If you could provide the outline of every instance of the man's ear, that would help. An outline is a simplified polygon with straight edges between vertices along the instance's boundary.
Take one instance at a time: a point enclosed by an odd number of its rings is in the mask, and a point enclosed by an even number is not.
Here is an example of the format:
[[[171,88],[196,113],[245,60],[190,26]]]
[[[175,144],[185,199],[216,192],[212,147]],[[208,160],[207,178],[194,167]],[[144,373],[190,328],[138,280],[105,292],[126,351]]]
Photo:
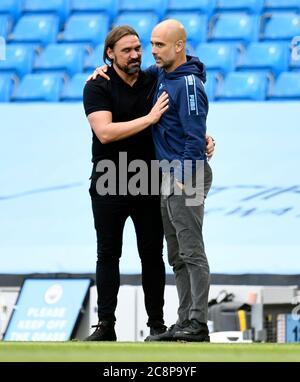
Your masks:
[[[177,53],[181,52],[184,48],[184,41],[182,40],[178,40],[176,43],[176,51]]]
[[[113,60],[114,58],[114,54],[112,49],[111,48],[107,48],[107,55],[109,58],[109,59]]]

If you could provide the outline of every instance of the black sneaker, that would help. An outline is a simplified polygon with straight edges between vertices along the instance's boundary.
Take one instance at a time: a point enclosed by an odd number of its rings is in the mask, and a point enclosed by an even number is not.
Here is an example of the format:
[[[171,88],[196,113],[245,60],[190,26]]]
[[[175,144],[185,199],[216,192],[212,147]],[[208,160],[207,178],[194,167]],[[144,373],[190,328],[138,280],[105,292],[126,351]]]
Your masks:
[[[145,341],[177,341],[174,338],[175,333],[180,330],[184,327],[188,325],[189,325],[189,321],[185,321],[185,323],[183,323],[183,325],[174,324],[170,326],[167,330],[161,333],[156,334],[152,335],[150,330],[150,336],[146,337]]]
[[[154,336],[159,335],[165,333],[165,332],[167,328],[166,326],[162,324],[162,325],[154,327],[150,327],[150,336]]]
[[[177,331],[174,335],[174,340],[179,340],[191,342],[210,342],[210,340],[208,328],[206,323],[201,323],[196,320],[197,319],[193,319],[190,321],[190,325],[182,329]]]
[[[114,322],[106,321],[99,321],[97,325],[95,325],[91,326],[96,328],[96,329],[92,334],[85,339],[85,341],[116,341],[117,339],[116,334],[114,328],[115,323]]]

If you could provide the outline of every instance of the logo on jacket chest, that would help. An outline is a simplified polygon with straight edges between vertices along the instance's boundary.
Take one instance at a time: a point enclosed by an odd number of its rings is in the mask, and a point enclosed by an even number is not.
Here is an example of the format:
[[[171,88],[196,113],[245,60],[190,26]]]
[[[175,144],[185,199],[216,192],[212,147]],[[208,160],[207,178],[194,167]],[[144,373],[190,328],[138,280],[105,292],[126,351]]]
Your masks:
[[[162,83],[160,83],[158,88],[157,97],[157,98],[161,95],[164,90],[165,92],[165,85]]]

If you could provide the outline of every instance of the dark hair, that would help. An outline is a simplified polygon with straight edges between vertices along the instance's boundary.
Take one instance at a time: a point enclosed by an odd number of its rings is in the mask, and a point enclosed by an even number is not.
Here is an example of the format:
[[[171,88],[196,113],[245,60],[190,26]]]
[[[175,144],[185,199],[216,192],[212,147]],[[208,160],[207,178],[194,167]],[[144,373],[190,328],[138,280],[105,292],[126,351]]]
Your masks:
[[[112,60],[108,57],[107,52],[107,48],[113,49],[115,45],[119,40],[125,36],[130,35],[134,35],[138,37],[139,39],[139,36],[137,32],[131,27],[127,25],[122,25],[124,26],[118,26],[112,29],[108,34],[105,40],[104,48],[103,53],[103,60],[106,64],[106,60],[108,60],[112,64]]]

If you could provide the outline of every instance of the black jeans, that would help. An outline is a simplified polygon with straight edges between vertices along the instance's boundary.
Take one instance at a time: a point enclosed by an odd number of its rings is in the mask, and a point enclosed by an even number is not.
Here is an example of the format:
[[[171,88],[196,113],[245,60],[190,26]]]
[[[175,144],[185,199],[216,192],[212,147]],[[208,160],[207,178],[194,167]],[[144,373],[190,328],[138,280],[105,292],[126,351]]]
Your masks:
[[[148,326],[152,326],[158,321],[163,322],[164,289],[165,283],[165,268],[163,260],[163,228],[160,211],[160,196],[136,196],[128,195],[124,196],[98,195],[96,188],[96,179],[92,179],[90,190],[95,227],[97,235],[97,251],[98,257],[96,271],[96,278],[98,298],[98,312],[99,320],[106,320],[115,321],[115,311],[117,304],[117,297],[120,284],[119,261],[122,251],[122,237],[126,218],[131,217],[135,227],[139,257],[141,261],[142,273],[142,283],[145,299],[145,306],[148,316]]]

